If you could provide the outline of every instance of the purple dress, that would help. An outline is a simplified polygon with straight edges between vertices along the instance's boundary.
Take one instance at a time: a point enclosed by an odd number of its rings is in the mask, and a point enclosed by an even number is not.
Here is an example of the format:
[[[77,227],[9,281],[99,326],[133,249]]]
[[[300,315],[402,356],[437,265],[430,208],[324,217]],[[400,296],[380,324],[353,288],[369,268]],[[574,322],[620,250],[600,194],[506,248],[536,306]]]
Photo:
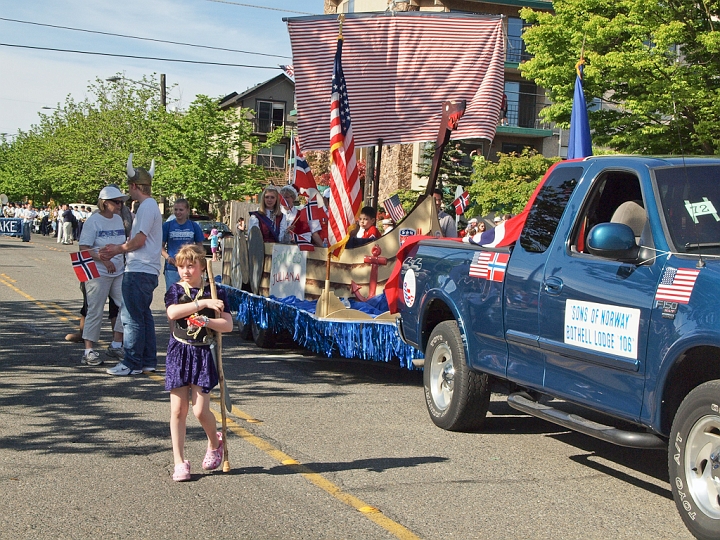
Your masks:
[[[207,393],[218,384],[219,380],[218,374],[209,345],[196,346],[181,342],[171,335],[167,349],[166,366],[165,389],[170,390],[193,384],[202,388],[202,393]],[[182,286],[175,282],[167,291],[165,297],[165,307],[175,304],[192,302],[198,292],[198,288],[190,288],[192,299],[187,297]],[[224,302],[224,312],[230,313],[225,290],[218,287],[217,294],[218,298]],[[211,298],[210,286],[206,285],[201,298]],[[214,317],[214,310],[203,309],[200,314]],[[181,328],[187,328],[184,318],[176,321],[176,325]]]

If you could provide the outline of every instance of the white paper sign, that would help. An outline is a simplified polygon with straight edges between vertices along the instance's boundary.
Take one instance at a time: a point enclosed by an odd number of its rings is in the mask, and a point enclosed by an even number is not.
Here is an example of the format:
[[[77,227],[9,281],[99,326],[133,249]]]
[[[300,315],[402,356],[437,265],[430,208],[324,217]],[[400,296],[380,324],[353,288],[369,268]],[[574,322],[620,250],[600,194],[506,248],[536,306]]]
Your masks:
[[[291,296],[295,296],[298,300],[305,301],[304,297],[306,278],[306,252],[301,251],[297,245],[291,245],[275,244],[273,248],[272,261],[270,277],[270,295],[280,298],[285,298]]]
[[[567,300],[565,311],[564,343],[592,350],[633,359],[637,359],[638,353],[638,342],[640,315],[639,309],[572,300]]]

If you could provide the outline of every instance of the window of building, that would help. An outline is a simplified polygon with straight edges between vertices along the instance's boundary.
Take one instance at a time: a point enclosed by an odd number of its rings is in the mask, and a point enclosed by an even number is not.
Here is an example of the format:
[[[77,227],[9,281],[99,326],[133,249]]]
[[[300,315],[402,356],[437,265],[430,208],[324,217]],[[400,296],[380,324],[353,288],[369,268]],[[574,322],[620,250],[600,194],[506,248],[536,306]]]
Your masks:
[[[259,150],[257,157],[257,164],[268,169],[285,169],[286,165],[286,144],[279,144],[268,148],[263,148]]]
[[[504,91],[507,102],[507,125],[511,126],[527,128],[536,128],[539,123],[537,101],[537,86],[533,83],[529,82],[511,81],[506,81],[504,85]]]
[[[507,24],[508,29],[506,58],[505,61],[509,63],[520,63],[530,59],[531,55],[526,51],[525,44],[521,37],[524,29],[527,25],[522,19],[514,17],[508,17]]]
[[[272,102],[266,101],[257,101],[257,117],[256,115],[257,126],[256,130],[260,133],[268,133],[279,127],[284,126],[285,116],[285,103]]]
[[[520,155],[525,148],[532,150],[536,150],[533,145],[528,144],[505,142],[503,142],[501,146],[501,152],[505,154],[512,154],[514,153]]]

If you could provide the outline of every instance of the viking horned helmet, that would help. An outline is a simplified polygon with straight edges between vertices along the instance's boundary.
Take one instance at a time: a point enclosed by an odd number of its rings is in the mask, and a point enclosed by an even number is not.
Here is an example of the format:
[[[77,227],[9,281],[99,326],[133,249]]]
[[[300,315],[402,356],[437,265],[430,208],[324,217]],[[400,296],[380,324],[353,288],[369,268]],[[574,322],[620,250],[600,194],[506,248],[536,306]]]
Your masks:
[[[155,170],[155,163],[154,159],[152,160],[150,170],[148,171],[143,168],[134,168],[132,163],[133,153],[130,153],[127,163],[127,172],[128,182],[140,185],[151,185]]]

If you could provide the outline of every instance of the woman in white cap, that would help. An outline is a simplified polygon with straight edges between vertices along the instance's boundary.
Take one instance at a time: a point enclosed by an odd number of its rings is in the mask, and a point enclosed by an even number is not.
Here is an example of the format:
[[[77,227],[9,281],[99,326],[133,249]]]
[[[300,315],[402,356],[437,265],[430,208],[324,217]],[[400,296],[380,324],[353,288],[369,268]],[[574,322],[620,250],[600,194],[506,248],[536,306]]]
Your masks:
[[[98,270],[100,276],[85,282],[87,301],[87,314],[82,335],[85,345],[85,350],[81,363],[92,365],[99,365],[103,363],[98,352],[94,350],[94,345],[99,339],[103,312],[106,299],[110,296],[118,307],[122,308],[122,285],[124,269],[124,256],[120,254],[107,261],[101,261],[98,250],[108,244],[123,244],[126,240],[126,232],[120,210],[128,198],[116,186],[107,186],[100,191],[98,203],[98,211],[90,216],[84,224],[79,241],[81,251],[89,250]],[[108,349],[108,355],[121,359],[122,351],[123,329],[120,316],[117,316],[115,324],[112,343]]]

